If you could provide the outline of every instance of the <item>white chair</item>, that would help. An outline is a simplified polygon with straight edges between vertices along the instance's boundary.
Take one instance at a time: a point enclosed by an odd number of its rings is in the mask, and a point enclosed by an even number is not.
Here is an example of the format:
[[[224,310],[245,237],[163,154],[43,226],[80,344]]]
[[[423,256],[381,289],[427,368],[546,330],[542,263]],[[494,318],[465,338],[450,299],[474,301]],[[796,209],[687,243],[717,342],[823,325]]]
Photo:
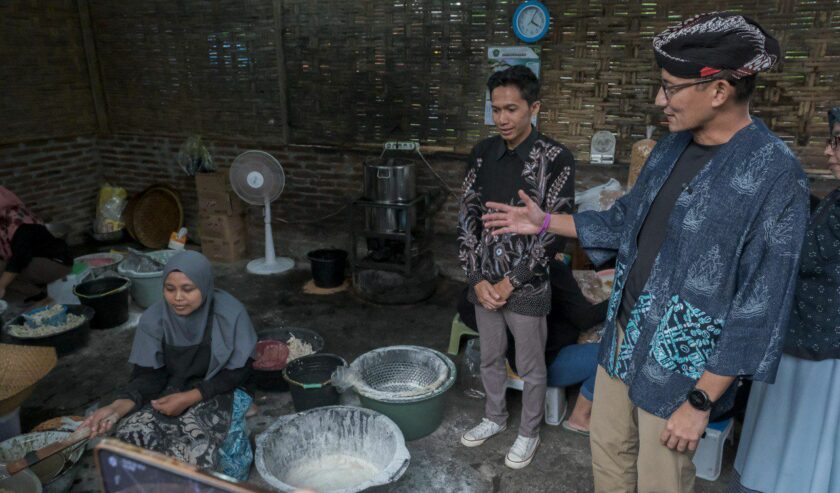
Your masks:
[[[565,388],[561,387],[547,387],[546,392],[544,420],[546,424],[553,426],[560,425],[566,413],[567,407],[567,402],[565,396]],[[524,388],[524,381],[516,374],[512,370],[507,361],[506,362],[507,377],[506,387],[522,391]]]

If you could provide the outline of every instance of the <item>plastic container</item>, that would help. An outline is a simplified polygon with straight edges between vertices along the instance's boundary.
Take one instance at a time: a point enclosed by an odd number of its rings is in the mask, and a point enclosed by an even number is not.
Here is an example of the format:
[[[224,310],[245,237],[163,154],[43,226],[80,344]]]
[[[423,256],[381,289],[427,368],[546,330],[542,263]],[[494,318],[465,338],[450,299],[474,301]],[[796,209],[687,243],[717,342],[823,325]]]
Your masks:
[[[414,440],[425,436],[435,431],[440,425],[443,419],[445,394],[454,383],[457,373],[454,363],[440,352],[420,346],[393,346],[373,350],[358,357],[351,366],[362,378],[365,384],[362,388],[356,387],[362,406],[383,413],[394,421],[400,428],[406,440]]]
[[[74,287],[88,278],[92,273],[86,264],[78,263],[74,263],[73,272],[62,278],[54,281],[47,286],[47,292],[49,297],[57,303],[68,305],[80,303],[79,299],[73,293]]]
[[[347,362],[339,356],[333,354],[325,353],[305,356],[291,362],[283,369],[283,377],[290,386],[294,407],[297,412],[323,406],[338,405],[340,398],[339,393],[331,383],[331,375],[337,366],[346,366]]]
[[[129,279],[121,277],[105,277],[81,283],[74,288],[74,294],[80,299],[81,303],[94,309],[95,314],[89,326],[94,329],[109,329],[126,322],[129,316],[129,288],[132,283]]]
[[[44,325],[61,325],[65,323],[67,319],[67,310],[65,306],[61,305],[49,305],[25,312],[22,316],[25,326],[31,329],[35,329]]]
[[[324,288],[331,288],[340,286],[344,283],[345,277],[344,273],[346,264],[347,252],[339,249],[320,249],[309,252],[307,256],[310,261],[312,274],[314,283],[317,287]]]
[[[120,264],[117,268],[117,272],[121,275],[131,280],[130,294],[134,302],[141,308],[147,308],[156,302],[163,299],[163,270],[155,272],[135,272],[124,267],[124,264]],[[145,254],[164,264],[176,254],[181,252],[175,250],[159,250]]]
[[[123,255],[115,253],[95,253],[78,257],[74,259],[74,263],[80,263],[85,265],[90,269],[92,277],[97,278],[102,276],[109,272],[116,273],[118,264],[124,259]]]
[[[319,334],[309,329],[296,328],[270,330],[259,334],[259,342],[266,341],[278,341],[287,343],[292,336],[300,340],[309,344],[312,348],[314,354],[318,353],[324,349],[324,340]],[[256,387],[263,391],[276,392],[289,391],[289,383],[284,379],[282,369],[278,370],[265,370],[254,367],[251,373],[251,380]]]
[[[325,493],[352,493],[397,481],[409,466],[410,456],[400,431],[394,422],[381,414],[362,408],[342,406],[331,406],[280,417],[265,431],[256,437],[255,465],[261,477],[276,491],[291,492],[306,487]]]
[[[15,336],[10,333],[8,334],[16,343],[27,345],[47,346],[54,347],[58,355],[68,354],[85,345],[88,341],[90,324],[95,315],[94,309],[88,306],[76,304],[77,305],[66,305],[66,312],[72,314],[84,317],[86,319],[80,325],[60,333],[42,336],[24,337]],[[10,325],[22,325],[23,321],[22,315],[8,323]]]

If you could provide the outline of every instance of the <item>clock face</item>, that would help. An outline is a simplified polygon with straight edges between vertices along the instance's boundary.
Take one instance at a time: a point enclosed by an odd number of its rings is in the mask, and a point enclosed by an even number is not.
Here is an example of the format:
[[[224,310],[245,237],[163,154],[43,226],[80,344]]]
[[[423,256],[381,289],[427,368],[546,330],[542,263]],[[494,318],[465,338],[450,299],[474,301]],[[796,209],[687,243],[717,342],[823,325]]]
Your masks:
[[[528,0],[519,6],[513,16],[513,30],[516,36],[521,40],[528,43],[533,43],[543,38],[547,33],[549,29],[550,18],[548,9],[539,0]]]
[[[535,5],[531,5],[525,7],[521,12],[517,20],[517,27],[519,28],[519,32],[526,38],[534,38],[542,33],[548,21],[543,10]]]
[[[591,146],[593,151],[601,153],[610,153],[614,152],[615,142],[615,137],[611,132],[605,131],[600,131],[593,134]]]

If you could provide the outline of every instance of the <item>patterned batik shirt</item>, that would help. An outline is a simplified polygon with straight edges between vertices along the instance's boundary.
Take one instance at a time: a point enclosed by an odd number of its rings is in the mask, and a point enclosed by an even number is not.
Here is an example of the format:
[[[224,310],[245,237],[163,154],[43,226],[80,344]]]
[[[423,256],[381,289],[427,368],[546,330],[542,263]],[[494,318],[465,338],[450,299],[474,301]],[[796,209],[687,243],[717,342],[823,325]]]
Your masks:
[[[671,133],[659,142],[648,159],[634,188],[607,211],[578,213],[574,217],[580,244],[597,265],[616,257],[615,279],[598,360],[612,376],[620,378],[628,387],[630,399],[640,408],[666,419],[685,401],[687,395],[705,370],[718,375],[744,377],[770,382],[774,380],[793,299],[800,251],[808,216],[808,183],[796,156],[756,117],[725,144],[681,192],[668,219],[667,232],[643,290],[630,313],[621,347],[616,347],[616,314],[627,275],[637,256],[636,239],[652,203],[685,148],[693,140],[690,132]],[[724,412],[734,398],[734,384],[716,404],[712,414]]]
[[[840,359],[840,189],[834,191],[822,200],[811,218],[806,235],[801,258],[798,281],[789,329],[785,342],[784,352],[797,357],[810,360]]]
[[[521,189],[545,210],[554,213],[571,211],[574,193],[574,159],[569,149],[532,129],[531,134],[515,149],[509,150],[501,136],[489,138],[476,145],[470,156],[460,205],[458,231],[459,257],[471,287],[484,280],[494,284],[508,277],[514,289],[504,308],[526,316],[546,316],[551,308],[551,293],[548,278],[548,262],[563,246],[563,241],[555,235],[547,233],[525,236],[508,234],[495,236],[483,227],[481,216],[490,211],[485,205],[489,201],[518,205],[522,203],[516,192]],[[467,298],[474,304],[478,303],[474,290],[470,288]]]

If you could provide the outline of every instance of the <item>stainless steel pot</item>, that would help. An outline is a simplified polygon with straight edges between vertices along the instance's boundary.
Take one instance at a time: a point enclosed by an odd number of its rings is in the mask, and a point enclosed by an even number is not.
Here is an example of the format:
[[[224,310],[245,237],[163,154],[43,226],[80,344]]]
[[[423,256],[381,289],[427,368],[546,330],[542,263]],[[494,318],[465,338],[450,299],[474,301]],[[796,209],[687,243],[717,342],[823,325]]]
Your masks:
[[[374,159],[366,162],[364,166],[364,199],[382,203],[399,203],[409,202],[416,198],[416,170],[415,165],[412,161],[401,159]]]
[[[367,221],[367,229],[372,231],[388,233],[396,233],[406,231],[409,224],[413,227],[416,226],[416,213],[414,207],[407,210],[401,210],[389,208],[377,208],[368,208],[366,217]]]

